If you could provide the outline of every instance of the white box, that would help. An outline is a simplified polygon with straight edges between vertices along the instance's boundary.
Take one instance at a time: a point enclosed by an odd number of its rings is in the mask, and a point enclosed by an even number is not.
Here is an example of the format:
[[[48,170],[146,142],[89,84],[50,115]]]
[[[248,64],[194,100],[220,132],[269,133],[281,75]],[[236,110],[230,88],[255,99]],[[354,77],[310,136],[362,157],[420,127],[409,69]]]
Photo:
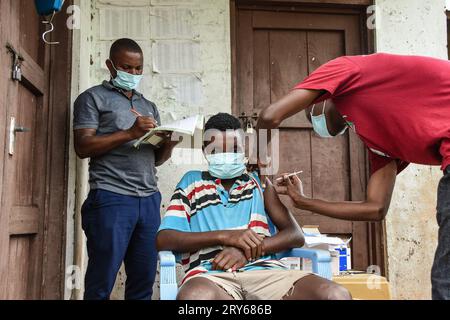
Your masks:
[[[320,249],[329,251],[332,259],[332,275],[339,275],[341,271],[344,267],[341,264],[339,253],[337,249],[345,247],[347,256],[344,262],[348,266],[342,271],[351,270],[351,251],[350,244],[351,238],[344,238],[328,236],[327,234],[321,234],[318,226],[304,226],[303,231],[305,235],[305,247],[309,248]]]

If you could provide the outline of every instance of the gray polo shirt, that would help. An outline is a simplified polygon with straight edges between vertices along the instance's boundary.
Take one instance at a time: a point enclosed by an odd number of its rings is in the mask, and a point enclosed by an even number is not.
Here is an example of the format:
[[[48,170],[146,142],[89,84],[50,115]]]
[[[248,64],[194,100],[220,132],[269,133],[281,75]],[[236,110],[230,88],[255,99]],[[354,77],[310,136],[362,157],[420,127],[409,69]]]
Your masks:
[[[89,181],[91,190],[100,189],[131,196],[144,197],[149,196],[158,191],[155,163],[155,149],[150,145],[142,145],[139,150],[133,146],[134,140],[122,145],[99,157],[90,159],[89,170]],[[105,80],[102,85],[96,86],[87,90],[78,97],[74,105],[74,130],[81,129],[96,129],[98,136],[106,135],[132,127],[136,120],[136,115],[130,111],[132,106],[143,116],[153,116],[160,126],[160,116],[155,104],[145,99],[141,93],[134,91],[131,100],[120,90]]]

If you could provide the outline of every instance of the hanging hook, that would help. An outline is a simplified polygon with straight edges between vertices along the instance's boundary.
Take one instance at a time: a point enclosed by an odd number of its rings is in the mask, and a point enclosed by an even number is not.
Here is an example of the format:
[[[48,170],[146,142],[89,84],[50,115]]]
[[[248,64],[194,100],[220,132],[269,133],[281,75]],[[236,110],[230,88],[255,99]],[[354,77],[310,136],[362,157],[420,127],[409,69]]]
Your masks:
[[[54,26],[52,22],[55,15],[56,11],[54,11],[50,20],[50,21],[45,20],[41,22],[44,24],[46,24],[50,25],[50,29],[46,31],[42,34],[42,39],[46,44],[51,45],[56,45],[60,43],[58,42],[52,42],[47,40],[46,37],[49,34],[54,31]]]

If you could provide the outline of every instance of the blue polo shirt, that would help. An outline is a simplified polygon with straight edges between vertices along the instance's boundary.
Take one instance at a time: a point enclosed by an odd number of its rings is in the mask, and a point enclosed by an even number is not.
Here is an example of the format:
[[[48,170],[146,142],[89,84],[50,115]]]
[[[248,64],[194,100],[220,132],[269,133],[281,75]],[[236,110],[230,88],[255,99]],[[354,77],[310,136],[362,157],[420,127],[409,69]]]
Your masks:
[[[159,230],[173,230],[181,232],[209,232],[223,230],[251,229],[257,233],[267,237],[271,236],[269,228],[269,219],[264,208],[264,201],[262,197],[259,178],[254,174],[244,174],[236,180],[229,192],[223,187],[220,180],[213,177],[207,172],[190,171],[179,182],[173,195]],[[186,273],[185,279],[198,273],[213,272],[211,261],[224,248],[217,246],[203,249],[193,253],[183,253],[178,257]],[[239,271],[243,271],[261,269],[286,268],[283,264],[275,260],[275,256],[266,256],[259,260],[248,264]]]

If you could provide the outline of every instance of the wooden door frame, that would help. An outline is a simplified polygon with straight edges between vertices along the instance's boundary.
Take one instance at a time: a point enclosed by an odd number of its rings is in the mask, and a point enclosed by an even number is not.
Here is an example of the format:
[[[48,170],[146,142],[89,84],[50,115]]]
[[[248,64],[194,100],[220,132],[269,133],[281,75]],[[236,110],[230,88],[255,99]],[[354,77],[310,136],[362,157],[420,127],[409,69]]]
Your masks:
[[[56,29],[52,35],[54,41],[60,41],[59,45],[50,47],[50,61],[49,124],[48,138],[49,142],[47,161],[47,172],[46,179],[47,183],[46,214],[46,222],[44,242],[44,259],[42,299],[63,299],[65,290],[66,236],[69,159],[71,92],[72,52],[72,30],[67,27],[66,22],[68,17],[66,13],[67,7],[73,4],[73,0],[66,0],[62,10],[55,18]]]
[[[230,0],[231,48],[232,96],[232,113],[236,115],[238,111],[237,94],[237,74],[236,70],[237,62],[237,13],[239,8],[258,10],[269,10],[273,11],[285,7],[287,11],[316,12],[338,12],[359,13],[361,17],[361,26],[366,26],[367,15],[363,9],[373,4],[374,0],[309,0],[305,1],[295,0]],[[357,228],[367,228],[367,233],[368,239],[365,239],[368,244],[368,265],[375,265],[380,267],[381,274],[385,275],[387,271],[385,223],[370,223],[364,224],[358,224]],[[363,54],[375,53],[374,30],[361,27],[361,42]],[[361,183],[361,178],[367,182],[369,177],[369,166],[367,152],[366,150],[361,156],[365,158],[366,164],[366,171],[350,175],[351,184],[356,185]],[[350,152],[355,154],[361,152],[355,137],[350,137]],[[352,198],[357,199],[366,195],[352,188]]]
[[[449,7],[446,11],[447,21],[447,33],[448,49],[448,58],[450,61],[450,9]]]
[[[30,293],[41,299],[64,299],[65,271],[67,192],[70,116],[70,102],[72,39],[72,31],[66,27],[67,14],[65,9],[74,2],[71,0],[66,2],[63,10],[55,16],[54,22],[56,29],[51,35],[53,41],[59,41],[60,44],[49,48],[46,59],[49,59],[48,72],[49,77],[44,85],[49,87],[49,91],[45,100],[45,107],[47,111],[43,123],[47,135],[44,139],[48,150],[45,160],[45,183],[43,213],[44,224],[39,227],[41,234],[42,257],[38,259],[42,267],[40,271],[40,288],[30,288]],[[7,143],[9,123],[9,108],[5,107],[1,110],[4,119],[0,119],[0,137],[4,143],[4,148],[0,157],[0,180],[2,188],[0,192],[0,205],[5,205],[7,191],[5,170],[9,170],[5,164],[9,156]],[[11,73],[11,58],[6,52],[6,46],[8,32],[0,32],[0,54],[1,70],[7,74]],[[8,242],[5,237],[9,235],[9,214],[3,211],[0,215],[0,245],[4,251]],[[8,104],[7,93],[11,85],[10,78],[0,78],[0,103],[2,107]],[[10,20],[15,18],[8,16],[9,10],[2,10],[2,16],[0,30],[9,30]],[[3,263],[0,267],[0,286],[6,283],[7,267]],[[9,8],[9,3],[4,2],[0,8],[5,9]],[[5,289],[0,291],[0,298],[5,298]]]

